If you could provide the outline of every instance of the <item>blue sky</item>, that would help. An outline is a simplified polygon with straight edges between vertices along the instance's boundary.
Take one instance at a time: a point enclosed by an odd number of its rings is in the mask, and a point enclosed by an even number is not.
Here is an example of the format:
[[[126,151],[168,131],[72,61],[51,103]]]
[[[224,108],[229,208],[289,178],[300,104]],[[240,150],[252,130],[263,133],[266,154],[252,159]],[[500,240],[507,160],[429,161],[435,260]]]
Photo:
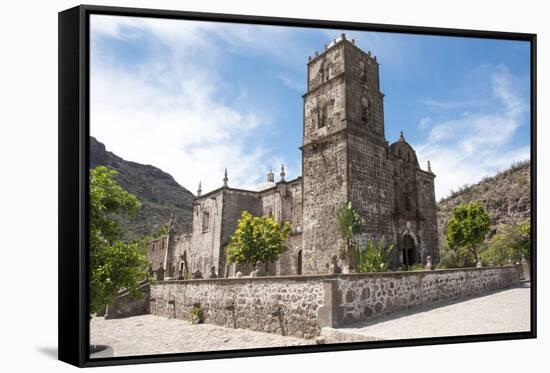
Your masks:
[[[221,186],[224,168],[228,167],[230,187],[249,187],[264,181],[266,172],[285,163],[287,179],[301,175],[302,97],[306,89],[306,64],[309,57],[343,32],[365,51],[372,51],[380,63],[381,90],[386,94],[384,102],[386,137],[390,142],[396,141],[400,130],[416,149],[422,169],[429,159],[436,176],[436,194],[439,199],[463,184],[476,182],[482,177],[508,167],[512,162],[529,159],[529,46],[526,42],[268,26],[243,25],[175,20],[133,18],[93,15],[91,24],[91,134],[106,144],[107,148],[126,159],[156,166],[171,174],[182,185],[194,193],[200,180],[205,192]]]

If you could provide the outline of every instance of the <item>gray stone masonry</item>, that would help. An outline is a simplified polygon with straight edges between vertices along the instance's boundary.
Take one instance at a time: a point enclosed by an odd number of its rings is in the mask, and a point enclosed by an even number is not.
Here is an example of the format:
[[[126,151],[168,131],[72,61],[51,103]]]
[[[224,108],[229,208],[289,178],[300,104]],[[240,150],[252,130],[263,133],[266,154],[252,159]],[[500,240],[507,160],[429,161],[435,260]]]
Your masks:
[[[319,335],[323,327],[338,327],[416,306],[435,304],[441,301],[462,298],[512,286],[519,282],[518,269],[513,266],[473,268],[427,271],[295,276],[253,277],[176,281],[162,281],[151,286],[151,314],[172,318],[190,320],[192,307],[198,306],[202,309],[205,322],[222,326],[248,329],[303,338],[312,338]]]

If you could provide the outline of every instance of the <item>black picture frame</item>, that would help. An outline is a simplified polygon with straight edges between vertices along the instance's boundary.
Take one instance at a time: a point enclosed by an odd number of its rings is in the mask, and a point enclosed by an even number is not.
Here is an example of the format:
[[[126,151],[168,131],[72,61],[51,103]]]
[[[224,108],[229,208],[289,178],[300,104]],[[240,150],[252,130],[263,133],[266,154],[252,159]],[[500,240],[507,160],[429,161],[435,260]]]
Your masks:
[[[81,367],[226,358],[380,348],[520,339],[537,338],[537,303],[536,196],[537,149],[536,144],[536,76],[536,34],[377,24],[350,22],[219,14],[164,10],[81,5],[59,13],[59,101],[59,278],[59,360]],[[88,195],[89,81],[89,18],[94,14],[224,22],[233,23],[376,31],[430,35],[517,40],[529,42],[531,47],[531,112],[531,239],[532,243],[531,272],[531,331],[527,332],[490,334],[470,336],[424,338],[418,339],[364,342],[288,347],[268,348],[234,351],[216,351],[94,359],[89,359],[88,272]]]

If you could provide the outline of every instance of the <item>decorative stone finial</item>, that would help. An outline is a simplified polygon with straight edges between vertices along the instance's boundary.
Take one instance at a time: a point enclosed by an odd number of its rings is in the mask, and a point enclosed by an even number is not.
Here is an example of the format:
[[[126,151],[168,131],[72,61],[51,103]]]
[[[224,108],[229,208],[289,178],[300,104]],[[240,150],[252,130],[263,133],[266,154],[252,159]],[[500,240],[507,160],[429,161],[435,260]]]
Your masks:
[[[283,163],[281,166],[280,178],[281,176],[281,181],[285,181],[285,174],[286,176],[284,165]]]
[[[324,46],[324,50],[327,50],[328,48],[328,44],[325,43]]]
[[[311,61],[312,57],[310,56],[308,56],[308,61]]]
[[[226,187],[228,186],[228,176],[227,169],[226,167],[224,174],[223,182],[223,186]]]
[[[405,140],[404,137],[403,131],[400,131],[400,136],[399,141],[404,141]]]
[[[318,51],[315,51],[315,56],[316,58],[319,54]]]
[[[352,44],[356,45],[355,44],[356,42],[355,43],[355,39],[351,39]]]
[[[431,168],[431,164],[429,160],[427,162],[427,170],[429,173],[433,173]]]
[[[341,36],[342,40],[346,40],[346,36],[345,33],[342,33]]]
[[[274,174],[272,170],[270,168],[270,170],[267,174],[267,182],[274,182]]]
[[[368,54],[369,58],[371,55],[371,51],[369,50],[367,54]]]
[[[197,196],[201,196],[202,193],[201,182],[199,181],[197,193]]]

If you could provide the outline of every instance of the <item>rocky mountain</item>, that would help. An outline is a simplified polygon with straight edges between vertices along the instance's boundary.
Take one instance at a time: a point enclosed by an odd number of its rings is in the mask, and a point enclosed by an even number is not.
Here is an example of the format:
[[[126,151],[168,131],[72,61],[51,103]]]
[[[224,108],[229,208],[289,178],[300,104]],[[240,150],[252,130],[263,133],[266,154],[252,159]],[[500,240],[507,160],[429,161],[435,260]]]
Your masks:
[[[531,169],[530,160],[513,164],[509,169],[499,172],[493,176],[484,178],[476,184],[463,186],[446,198],[439,201],[437,215],[440,244],[444,242],[443,238],[447,224],[453,209],[457,204],[478,201],[484,204],[490,216],[492,224],[492,233],[496,232],[498,225],[503,224],[519,223],[530,219],[531,209]]]
[[[105,145],[90,136],[90,169],[98,165],[103,165],[114,169],[119,172],[116,179],[127,191],[137,196],[141,204],[141,208],[137,216],[131,220],[123,218],[119,220],[124,232],[124,238],[130,240],[138,237],[156,232],[163,224],[167,224],[172,213],[174,217],[174,227],[177,234],[191,232],[192,216],[192,204],[194,195],[176,182],[172,176],[153,166],[124,160],[111,152],[107,151]]]

